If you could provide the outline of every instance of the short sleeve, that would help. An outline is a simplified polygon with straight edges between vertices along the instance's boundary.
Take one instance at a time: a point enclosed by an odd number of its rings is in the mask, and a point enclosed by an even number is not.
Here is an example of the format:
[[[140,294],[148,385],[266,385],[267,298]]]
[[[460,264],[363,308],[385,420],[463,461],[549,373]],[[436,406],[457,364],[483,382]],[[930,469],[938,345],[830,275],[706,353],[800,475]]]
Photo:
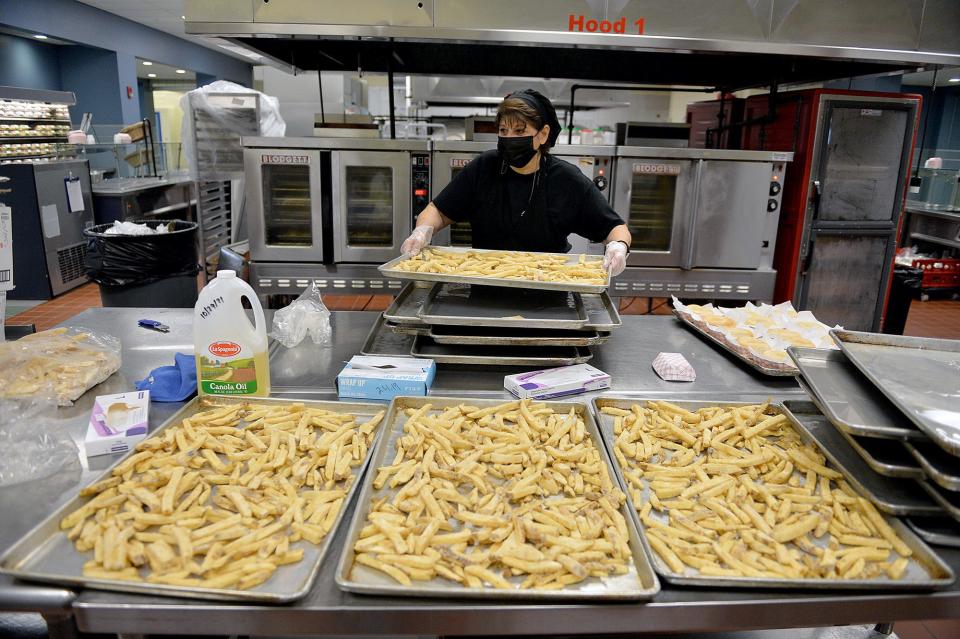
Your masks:
[[[433,203],[440,212],[445,216],[456,222],[467,221],[471,219],[475,207],[477,182],[479,171],[479,157],[469,162],[450,182],[442,191],[433,198]]]
[[[601,242],[606,239],[612,229],[625,223],[608,203],[602,192],[591,183],[582,197],[580,206],[575,218],[573,232],[594,242]]]

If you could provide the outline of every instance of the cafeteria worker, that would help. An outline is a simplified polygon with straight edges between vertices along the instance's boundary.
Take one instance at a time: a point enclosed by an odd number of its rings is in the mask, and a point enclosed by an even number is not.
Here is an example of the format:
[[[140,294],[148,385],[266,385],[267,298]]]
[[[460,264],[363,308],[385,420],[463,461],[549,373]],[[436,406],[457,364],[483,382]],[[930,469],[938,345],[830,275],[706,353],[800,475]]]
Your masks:
[[[402,254],[416,255],[429,244],[434,234],[452,223],[466,221],[471,224],[473,248],[563,253],[571,249],[567,239],[571,232],[605,245],[604,267],[613,277],[624,270],[631,240],[628,228],[593,183],[574,165],[550,155],[549,149],[555,144],[561,130],[556,112],[549,100],[535,90],[527,89],[509,94],[500,104],[497,111],[498,139],[497,149],[484,152],[464,167],[418,216],[415,230],[402,244]]]

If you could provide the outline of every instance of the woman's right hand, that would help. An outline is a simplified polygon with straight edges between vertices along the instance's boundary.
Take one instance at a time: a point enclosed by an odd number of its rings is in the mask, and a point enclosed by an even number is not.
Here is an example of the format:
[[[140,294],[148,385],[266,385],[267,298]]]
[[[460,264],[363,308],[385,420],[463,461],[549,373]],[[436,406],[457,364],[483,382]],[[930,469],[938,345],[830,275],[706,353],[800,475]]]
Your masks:
[[[434,230],[433,226],[429,225],[421,225],[416,227],[409,237],[401,244],[401,252],[403,256],[412,257],[418,255],[424,248],[430,244]]]

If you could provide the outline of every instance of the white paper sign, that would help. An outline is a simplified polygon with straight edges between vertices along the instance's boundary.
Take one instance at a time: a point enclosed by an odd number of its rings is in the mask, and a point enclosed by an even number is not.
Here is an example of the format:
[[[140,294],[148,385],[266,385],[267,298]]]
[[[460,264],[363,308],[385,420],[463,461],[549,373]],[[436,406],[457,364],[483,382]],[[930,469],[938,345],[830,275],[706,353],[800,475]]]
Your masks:
[[[55,238],[60,236],[61,232],[59,222],[59,213],[56,204],[49,204],[41,207],[41,220],[44,236],[47,238]]]
[[[12,227],[11,209],[7,206],[0,204],[0,291],[7,291],[13,288],[12,274],[13,270]]]
[[[84,203],[80,180],[77,176],[73,178],[65,178],[69,207],[69,212],[73,213],[82,212],[84,209]]]

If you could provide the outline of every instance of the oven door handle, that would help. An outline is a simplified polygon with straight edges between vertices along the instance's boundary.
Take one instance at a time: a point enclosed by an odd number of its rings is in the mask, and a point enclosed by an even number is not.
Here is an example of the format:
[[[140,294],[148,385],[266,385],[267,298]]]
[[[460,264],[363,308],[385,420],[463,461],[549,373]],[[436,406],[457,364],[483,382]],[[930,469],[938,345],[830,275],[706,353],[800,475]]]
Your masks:
[[[697,227],[699,219],[700,192],[701,182],[701,178],[704,162],[701,158],[696,164],[693,187],[693,199],[689,221],[686,233],[683,258],[681,268],[684,270],[692,270],[695,258]]]
[[[812,183],[811,195],[812,209],[812,219],[816,220],[819,218],[822,193],[822,181],[816,178]]]

